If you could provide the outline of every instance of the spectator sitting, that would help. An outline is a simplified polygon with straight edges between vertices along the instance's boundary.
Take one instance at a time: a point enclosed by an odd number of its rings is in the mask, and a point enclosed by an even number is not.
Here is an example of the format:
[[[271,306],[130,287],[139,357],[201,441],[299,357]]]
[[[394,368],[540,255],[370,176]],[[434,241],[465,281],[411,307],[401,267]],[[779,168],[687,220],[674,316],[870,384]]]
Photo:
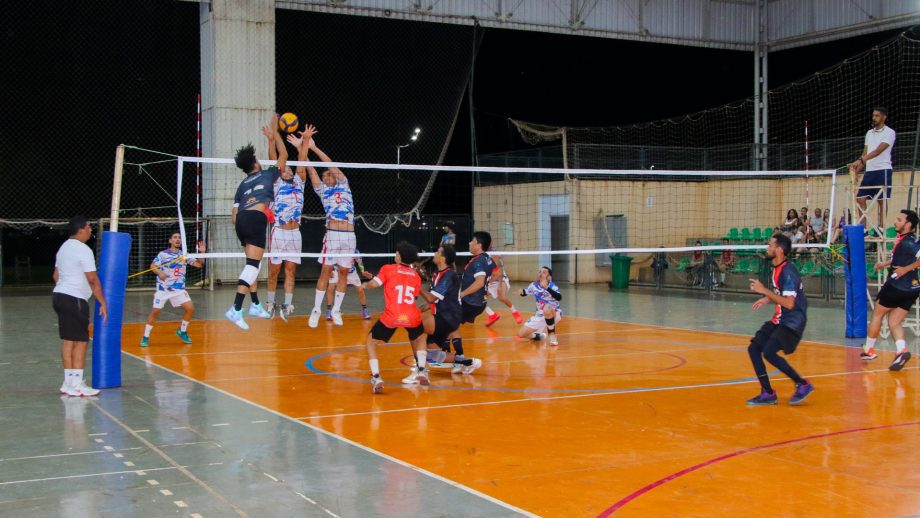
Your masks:
[[[826,222],[820,208],[815,208],[814,216],[811,220],[811,235],[812,241],[819,242],[823,242],[826,238],[828,232]]]
[[[718,265],[720,272],[720,283],[724,286],[726,274],[735,266],[735,254],[733,250],[725,249],[727,250],[722,250],[719,265]],[[723,239],[722,243],[724,247],[729,245],[729,239]]]
[[[834,230],[831,242],[836,243],[838,239],[842,239],[842,233],[847,221],[847,215],[846,210],[844,210]]]
[[[702,250],[695,250],[692,254],[691,261],[688,270],[688,274],[690,277],[690,284],[695,285],[700,285],[702,281],[702,271],[704,263],[704,254]],[[701,241],[697,240],[694,246],[701,247],[702,245]]]
[[[799,221],[799,217],[797,211],[794,209],[788,209],[786,219],[782,226],[778,229],[783,233],[791,238],[800,224]]]
[[[804,242],[806,230],[804,226],[800,225],[795,233],[792,237],[791,240],[793,244],[796,244]]]

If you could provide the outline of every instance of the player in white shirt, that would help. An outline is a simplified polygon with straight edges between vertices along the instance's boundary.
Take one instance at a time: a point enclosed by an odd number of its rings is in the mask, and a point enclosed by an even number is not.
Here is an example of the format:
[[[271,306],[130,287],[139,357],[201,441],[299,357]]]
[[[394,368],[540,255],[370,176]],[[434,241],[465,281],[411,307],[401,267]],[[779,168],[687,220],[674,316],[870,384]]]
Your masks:
[[[353,258],[353,263],[346,280],[346,284],[355,287],[357,291],[359,300],[362,306],[362,319],[368,319],[372,318],[367,306],[366,294],[361,281],[359,274],[368,280],[373,279],[373,274],[365,270],[360,255]],[[327,288],[326,297],[327,306],[326,309],[326,320],[332,320],[332,306],[334,299],[334,295],[339,281],[338,270],[334,269]],[[359,250],[355,249],[355,254],[360,254]]]
[[[323,254],[353,254],[356,247],[354,228],[354,206],[352,194],[347,178],[339,168],[331,167],[325,171],[321,177],[313,167],[306,167],[315,193],[321,200],[326,216],[326,234],[324,238]],[[352,256],[328,257],[324,256],[318,258],[323,267],[315,291],[315,303],[309,318],[308,325],[312,328],[316,328],[322,313],[322,304],[333,268],[337,269],[340,278],[346,278],[352,266]],[[287,140],[299,150],[299,161],[308,161],[311,150],[324,162],[332,162],[331,158],[318,148],[314,140],[303,135],[299,136],[289,135]],[[332,313],[333,324],[343,326],[341,307],[347,283],[338,283]],[[298,175],[304,167],[298,166]]]
[[[499,300],[510,310],[514,319],[517,324],[523,324],[523,317],[510,300],[507,295],[510,288],[510,279],[505,271],[501,257],[490,250],[489,254],[495,264],[487,285],[487,293],[490,298]],[[500,315],[493,310],[487,305],[485,309],[487,320],[484,326],[489,327],[499,319]]]
[[[100,390],[86,386],[83,376],[86,352],[89,339],[90,296],[95,296],[100,306],[99,313],[105,322],[107,318],[107,306],[96,270],[95,260],[91,249],[85,244],[92,235],[92,229],[86,217],[76,215],[68,224],[70,238],[62,244],[56,255],[53,277],[55,284],[52,296],[53,307],[58,317],[59,335],[62,341],[61,354],[64,370],[64,380],[59,390],[63,394],[77,397],[98,395]]]
[[[887,108],[877,107],[872,110],[872,128],[866,134],[864,145],[860,158],[849,165],[851,177],[855,180],[857,174],[861,171],[865,171],[856,200],[864,213],[867,207],[867,199],[878,197],[878,226],[881,227],[885,218],[886,200],[890,198],[893,170],[892,171],[891,153],[896,137],[895,131],[885,124],[888,115]],[[868,214],[863,226],[868,227]]]
[[[548,331],[549,345],[558,345],[555,327],[562,318],[561,304],[562,296],[558,286],[552,280],[552,272],[550,268],[544,266],[539,269],[538,276],[536,280],[520,292],[521,296],[533,295],[536,303],[536,313],[526,321],[519,331],[518,336],[535,340],[541,340]]]
[[[176,335],[187,344],[193,343],[186,330],[195,311],[195,308],[188,293],[185,288],[186,274],[186,266],[203,267],[204,259],[194,259],[187,261],[184,256],[181,246],[182,240],[179,232],[174,232],[169,239],[169,247],[158,254],[151,264],[151,268],[157,276],[156,285],[156,291],[153,297],[153,308],[148,317],[143,336],[140,342],[141,347],[148,346],[151,332],[161,310],[168,300],[173,308],[181,307],[184,312],[180,326],[176,331]],[[201,253],[205,253],[206,249],[204,242],[198,242],[198,248]]]
[[[298,254],[302,252],[302,238],[300,228],[300,221],[303,208],[306,173],[301,167],[296,174],[288,167],[281,173],[281,177],[274,183],[274,199],[273,208],[275,222],[270,235],[269,252],[276,253],[294,253]],[[278,308],[278,314],[284,321],[293,311],[293,295],[297,265],[301,263],[301,257],[270,258],[266,310],[271,314],[275,313],[275,293],[283,262],[285,271],[284,292],[284,303]],[[316,127],[308,124],[302,134],[303,138],[311,139]],[[271,140],[273,132],[266,132],[266,136]],[[276,158],[270,150],[269,159]]]

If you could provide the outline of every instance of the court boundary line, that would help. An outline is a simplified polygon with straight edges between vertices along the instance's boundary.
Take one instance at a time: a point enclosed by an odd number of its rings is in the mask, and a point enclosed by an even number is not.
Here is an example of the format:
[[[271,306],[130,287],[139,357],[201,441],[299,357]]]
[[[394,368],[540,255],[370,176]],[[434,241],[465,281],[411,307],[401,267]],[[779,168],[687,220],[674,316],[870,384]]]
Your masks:
[[[205,387],[279,417],[310,429],[384,459],[402,466],[467,493],[476,496],[508,510],[532,518],[538,518],[538,515],[532,513],[467,486],[377,450],[309,423],[297,419],[231,393],[158,364],[144,359],[126,351],[120,351],[125,355],[146,364],[151,365],[192,382],[197,383]]]

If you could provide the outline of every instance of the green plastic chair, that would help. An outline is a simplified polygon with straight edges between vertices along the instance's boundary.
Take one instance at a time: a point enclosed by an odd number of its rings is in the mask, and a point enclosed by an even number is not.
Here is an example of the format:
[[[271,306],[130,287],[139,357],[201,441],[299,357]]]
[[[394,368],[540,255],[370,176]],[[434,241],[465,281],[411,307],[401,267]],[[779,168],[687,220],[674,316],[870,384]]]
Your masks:
[[[886,230],[886,238],[892,239],[897,237],[897,233],[894,227],[892,226],[893,227],[888,227]]]
[[[772,227],[764,227],[763,230],[763,240],[765,241],[769,241],[769,240],[774,234],[774,228]]]
[[[815,266],[816,266],[814,261],[805,261],[799,270],[800,274],[804,276],[813,275],[815,274]]]
[[[753,230],[752,239],[755,241],[759,242],[764,240],[764,236],[762,234],[761,228],[757,227],[756,226]]]
[[[725,237],[731,241],[736,241],[740,239],[738,228],[734,227],[730,229],[728,233]]]
[[[752,233],[750,228],[744,227],[746,228],[741,229],[740,234],[740,239],[745,242],[748,242],[752,240]]]
[[[681,271],[683,271],[689,268],[691,260],[689,257],[686,257],[681,259],[681,260],[676,267],[676,270]]]
[[[740,259],[731,271],[733,273],[745,273],[747,267],[750,260],[748,259]]]

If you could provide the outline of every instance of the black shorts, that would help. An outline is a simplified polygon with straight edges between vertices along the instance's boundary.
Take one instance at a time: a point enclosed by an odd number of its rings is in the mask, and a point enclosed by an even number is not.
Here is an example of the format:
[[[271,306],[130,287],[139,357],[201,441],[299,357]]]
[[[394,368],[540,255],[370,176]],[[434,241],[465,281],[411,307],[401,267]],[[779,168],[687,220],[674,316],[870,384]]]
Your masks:
[[[237,215],[235,228],[238,238],[243,246],[250,245],[264,249],[266,246],[266,236],[268,221],[266,214],[264,212],[255,210],[242,210]]]
[[[769,344],[773,343],[787,355],[794,353],[801,339],[801,335],[788,327],[767,321],[763,325],[758,331],[752,339],[752,343],[757,344],[763,349]]]
[[[485,311],[486,305],[478,306],[470,305],[461,301],[462,314],[461,323],[473,323],[476,317]]]
[[[370,331],[371,338],[385,342],[389,342],[397,328],[391,328],[386,326],[378,319]],[[424,334],[424,329],[421,323],[417,326],[412,328],[406,328],[410,342],[415,340],[420,336]]]
[[[918,294],[913,291],[906,291],[894,288],[886,283],[880,290],[875,300],[882,306],[890,309],[899,308],[909,311],[914,302],[917,300]]]
[[[52,300],[53,308],[58,315],[59,333],[59,337],[63,340],[82,342],[89,342],[89,323],[90,305],[88,301],[80,298],[65,294],[55,292],[52,296]]]
[[[454,319],[446,318],[438,312],[434,317],[435,323],[435,327],[434,332],[428,335],[427,342],[429,344],[436,344],[443,349],[444,342],[450,334],[458,329],[460,325],[460,323]]]

